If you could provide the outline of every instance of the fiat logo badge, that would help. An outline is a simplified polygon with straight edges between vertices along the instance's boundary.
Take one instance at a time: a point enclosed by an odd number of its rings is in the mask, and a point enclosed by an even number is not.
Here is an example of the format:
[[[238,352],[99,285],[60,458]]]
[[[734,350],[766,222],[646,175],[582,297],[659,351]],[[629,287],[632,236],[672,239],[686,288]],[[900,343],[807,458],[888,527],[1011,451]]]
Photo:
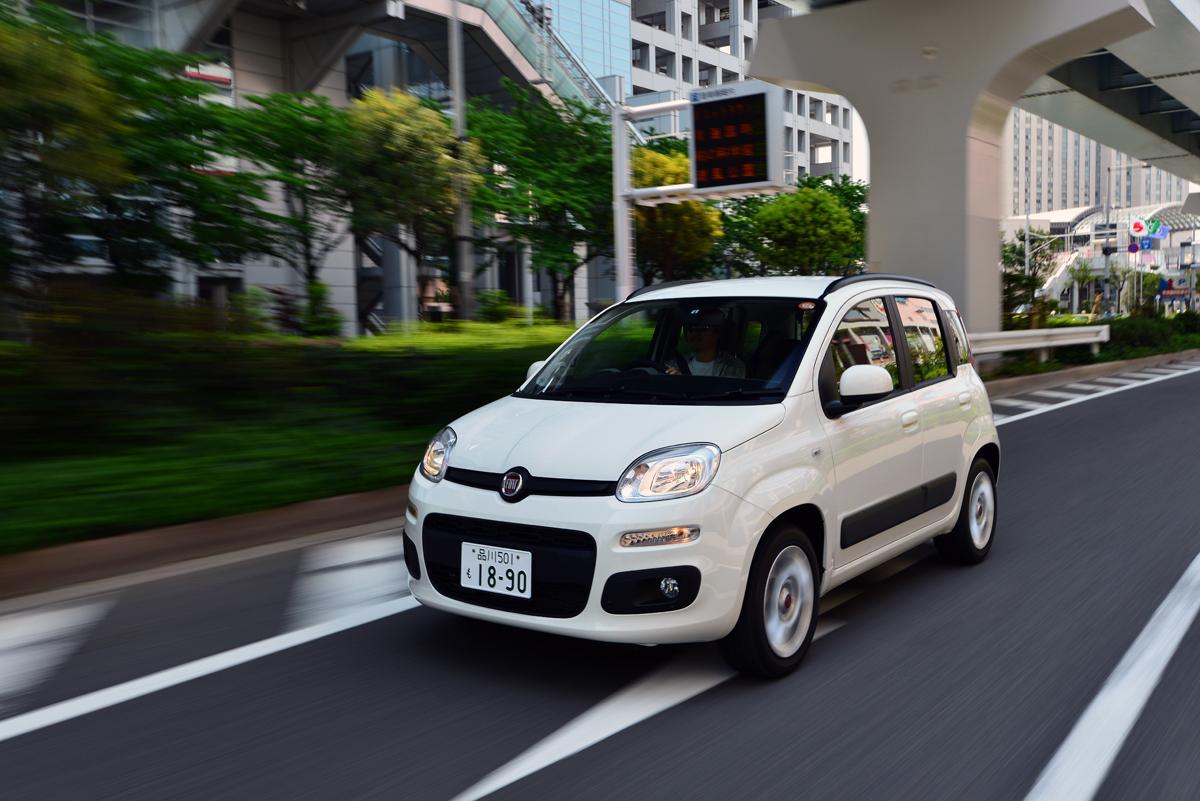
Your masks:
[[[506,498],[513,498],[521,491],[524,479],[520,473],[511,470],[502,477],[500,492]]]

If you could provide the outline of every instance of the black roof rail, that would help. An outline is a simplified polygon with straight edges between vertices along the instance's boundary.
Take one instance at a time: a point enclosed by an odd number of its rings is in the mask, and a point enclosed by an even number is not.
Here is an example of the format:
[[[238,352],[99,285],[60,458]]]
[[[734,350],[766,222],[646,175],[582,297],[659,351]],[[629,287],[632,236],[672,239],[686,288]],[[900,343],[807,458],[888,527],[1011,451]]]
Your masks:
[[[862,273],[838,278],[830,283],[823,291],[821,297],[823,298],[838,289],[851,284],[872,280],[883,280],[902,281],[937,288],[935,284],[925,280],[897,274],[881,273]]]
[[[649,284],[639,288],[630,293],[625,300],[629,300],[641,294],[651,291],[667,288],[703,282],[706,279],[688,279],[686,280],[678,280],[655,284]]]

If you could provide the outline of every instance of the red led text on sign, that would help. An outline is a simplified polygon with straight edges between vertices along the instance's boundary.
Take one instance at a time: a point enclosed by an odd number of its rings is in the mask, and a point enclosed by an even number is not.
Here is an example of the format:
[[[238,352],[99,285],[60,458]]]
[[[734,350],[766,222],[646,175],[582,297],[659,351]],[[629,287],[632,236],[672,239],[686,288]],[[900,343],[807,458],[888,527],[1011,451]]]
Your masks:
[[[766,107],[765,94],[757,94],[692,104],[693,112],[695,167],[695,185],[699,189],[765,181],[769,180],[767,152]]]

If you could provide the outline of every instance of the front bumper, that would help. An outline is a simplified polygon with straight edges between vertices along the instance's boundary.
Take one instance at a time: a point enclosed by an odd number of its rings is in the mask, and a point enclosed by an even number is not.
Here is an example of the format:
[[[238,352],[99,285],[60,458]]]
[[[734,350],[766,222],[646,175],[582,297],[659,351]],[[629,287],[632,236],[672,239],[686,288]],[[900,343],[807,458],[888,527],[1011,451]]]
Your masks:
[[[766,523],[760,511],[716,485],[686,499],[626,504],[613,497],[570,497],[530,496],[516,504],[503,501],[497,492],[467,487],[445,481],[434,484],[418,474],[411,483],[409,497],[417,513],[408,512],[405,529],[420,555],[420,578],[409,577],[410,591],[422,604],[456,614],[546,632],[605,641],[647,644],[705,641],[723,638],[737,622],[752,547]],[[560,617],[512,610],[521,604],[508,602],[509,609],[499,609],[449,597],[438,590],[431,577],[422,536],[424,523],[432,514],[487,521],[490,530],[504,528],[496,523],[584,532],[594,541],[594,568],[580,612]],[[608,579],[617,573],[682,567],[696,570],[701,578],[695,599],[685,607],[672,611],[615,614],[605,610],[602,598]],[[627,548],[617,544],[621,533],[682,525],[699,525],[700,538],[687,544]],[[535,587],[538,580],[538,560],[535,555],[533,568]],[[508,546],[524,549],[530,546],[514,543]],[[447,574],[438,577],[446,589]]]

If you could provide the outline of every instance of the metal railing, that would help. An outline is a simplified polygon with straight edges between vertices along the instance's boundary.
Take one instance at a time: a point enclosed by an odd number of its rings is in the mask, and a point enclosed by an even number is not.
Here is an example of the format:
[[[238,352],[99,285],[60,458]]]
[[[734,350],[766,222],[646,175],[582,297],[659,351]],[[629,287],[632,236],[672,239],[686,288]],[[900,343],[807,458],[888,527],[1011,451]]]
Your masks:
[[[1100,346],[1111,338],[1109,325],[1073,326],[1058,328],[1005,331],[972,334],[970,338],[973,352],[977,355],[985,355],[1026,350],[1037,350],[1039,361],[1048,361],[1052,348],[1076,345],[1090,345],[1093,354],[1098,353]]]

